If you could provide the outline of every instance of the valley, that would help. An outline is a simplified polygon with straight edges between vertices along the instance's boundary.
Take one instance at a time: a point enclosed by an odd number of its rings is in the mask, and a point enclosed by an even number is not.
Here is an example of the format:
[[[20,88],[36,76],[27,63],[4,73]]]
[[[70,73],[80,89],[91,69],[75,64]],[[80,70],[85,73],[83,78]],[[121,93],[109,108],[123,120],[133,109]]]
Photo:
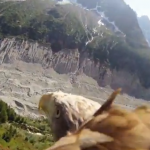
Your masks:
[[[1,90],[0,98],[4,101],[10,106],[15,109],[16,112],[21,115],[24,116],[32,118],[38,118],[40,114],[39,113],[37,109],[40,96],[45,93],[51,91],[56,91],[60,90],[64,92],[71,93],[84,96],[100,103],[103,103],[108,97],[111,93],[112,89],[108,87],[99,87],[99,86],[95,80],[90,77],[89,77],[84,74],[77,76],[76,83],[71,83],[71,79],[69,74],[59,74],[55,71],[52,69],[43,69],[41,65],[39,64],[35,64],[22,62],[20,61],[16,61],[15,63],[11,64],[2,64],[0,67],[0,76],[1,82],[0,86]],[[122,94],[117,97],[115,103],[120,105],[128,109],[132,109],[142,104],[143,104],[149,105],[149,102],[141,99],[137,99],[127,95],[128,94]]]

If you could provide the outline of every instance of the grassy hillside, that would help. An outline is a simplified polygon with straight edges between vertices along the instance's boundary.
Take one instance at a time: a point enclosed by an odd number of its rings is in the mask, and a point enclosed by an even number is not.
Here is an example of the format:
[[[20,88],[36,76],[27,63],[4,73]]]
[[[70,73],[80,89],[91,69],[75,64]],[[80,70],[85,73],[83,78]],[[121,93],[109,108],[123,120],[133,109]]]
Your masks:
[[[8,106],[7,104],[2,101],[0,101],[0,149],[8,150],[7,149],[7,148],[11,150],[42,150],[48,147],[53,144],[53,139],[50,133],[50,128],[47,122],[47,120],[31,120],[27,118],[24,118],[16,114],[13,109]]]

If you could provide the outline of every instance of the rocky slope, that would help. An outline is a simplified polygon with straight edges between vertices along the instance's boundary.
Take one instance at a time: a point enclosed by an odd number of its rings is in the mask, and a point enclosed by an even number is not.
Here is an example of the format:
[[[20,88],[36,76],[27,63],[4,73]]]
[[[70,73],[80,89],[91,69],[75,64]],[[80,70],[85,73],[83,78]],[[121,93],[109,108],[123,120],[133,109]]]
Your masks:
[[[133,96],[140,97],[141,97],[142,93],[146,97],[144,98],[149,97],[149,89],[145,89],[140,83],[139,79],[135,76],[124,70],[124,68],[121,70],[110,69],[106,67],[103,63],[97,62],[85,51],[80,51],[77,49],[62,49],[61,51],[57,52],[53,52],[53,51],[50,46],[40,44],[36,42],[31,42],[24,40],[16,40],[15,38],[9,39],[7,38],[2,41],[1,40],[0,51],[0,63],[2,64],[9,63],[7,64],[12,64],[16,61],[22,61],[27,63],[36,64],[41,64],[43,68],[48,70],[50,68],[54,69],[57,73],[62,74],[69,74],[70,78],[76,82],[78,82],[74,78],[78,75],[85,74],[90,77],[91,77],[96,80],[101,87],[109,86],[112,88],[122,87],[125,93],[127,93]]]
[[[0,98],[6,102],[12,107],[20,114],[25,115],[30,115],[33,117],[37,117],[38,114],[37,109],[37,105],[39,98],[42,94],[46,92],[51,91],[61,90],[65,92],[73,93],[85,96],[94,100],[100,102],[104,101],[109,95],[113,91],[108,86],[112,86],[115,88],[122,87],[124,92],[128,92],[133,91],[137,94],[141,92],[145,94],[149,94],[149,90],[144,90],[138,81],[139,80],[126,72],[120,71],[111,70],[107,70],[107,72],[102,79],[100,75],[105,69],[100,66],[100,63],[95,64],[95,62],[87,57],[86,53],[80,53],[77,49],[71,50],[65,49],[54,54],[50,47],[33,42],[24,41],[20,41],[13,39],[5,39],[1,42],[0,49],[0,57],[1,63],[0,67],[1,89]],[[133,108],[142,103],[150,103],[123,94],[117,98],[117,103],[128,108]],[[98,87],[101,86],[107,86],[105,87]],[[98,82],[97,84],[96,79]]]

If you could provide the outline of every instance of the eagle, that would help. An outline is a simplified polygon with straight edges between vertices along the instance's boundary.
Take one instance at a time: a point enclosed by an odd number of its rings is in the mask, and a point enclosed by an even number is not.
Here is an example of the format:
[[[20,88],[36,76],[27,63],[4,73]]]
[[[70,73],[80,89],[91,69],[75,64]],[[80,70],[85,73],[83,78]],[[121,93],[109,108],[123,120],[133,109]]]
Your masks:
[[[70,133],[67,133],[67,135],[59,139],[54,145],[47,149],[48,150],[71,150],[69,149],[76,150],[149,150],[150,148],[150,133],[149,122],[150,108],[147,106],[141,106],[137,108],[134,110],[126,110],[118,106],[112,104],[117,94],[120,93],[121,89],[117,89],[119,90],[114,91],[103,105],[91,116],[84,122],[82,124],[77,130]]]
[[[79,95],[71,94],[60,91],[56,91],[54,92],[49,92],[42,95],[39,101],[39,105],[38,108],[40,112],[46,116],[49,122],[53,136],[55,141],[59,140],[59,139],[67,134],[67,132],[71,132],[77,130],[81,124],[85,121],[97,111],[101,105],[99,103]]]

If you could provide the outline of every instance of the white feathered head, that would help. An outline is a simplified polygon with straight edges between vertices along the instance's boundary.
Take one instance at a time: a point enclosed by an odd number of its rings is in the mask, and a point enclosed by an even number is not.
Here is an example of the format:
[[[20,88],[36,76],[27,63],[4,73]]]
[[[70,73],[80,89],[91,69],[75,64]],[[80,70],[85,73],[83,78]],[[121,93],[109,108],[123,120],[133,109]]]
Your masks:
[[[43,112],[47,117],[49,121],[55,140],[57,140],[66,135],[68,131],[73,131],[77,129],[84,121],[94,114],[95,111],[99,109],[101,105],[97,102],[95,102],[82,96],[75,95],[62,92],[63,91],[58,91],[54,92],[50,92],[41,96],[39,103],[39,110]]]

